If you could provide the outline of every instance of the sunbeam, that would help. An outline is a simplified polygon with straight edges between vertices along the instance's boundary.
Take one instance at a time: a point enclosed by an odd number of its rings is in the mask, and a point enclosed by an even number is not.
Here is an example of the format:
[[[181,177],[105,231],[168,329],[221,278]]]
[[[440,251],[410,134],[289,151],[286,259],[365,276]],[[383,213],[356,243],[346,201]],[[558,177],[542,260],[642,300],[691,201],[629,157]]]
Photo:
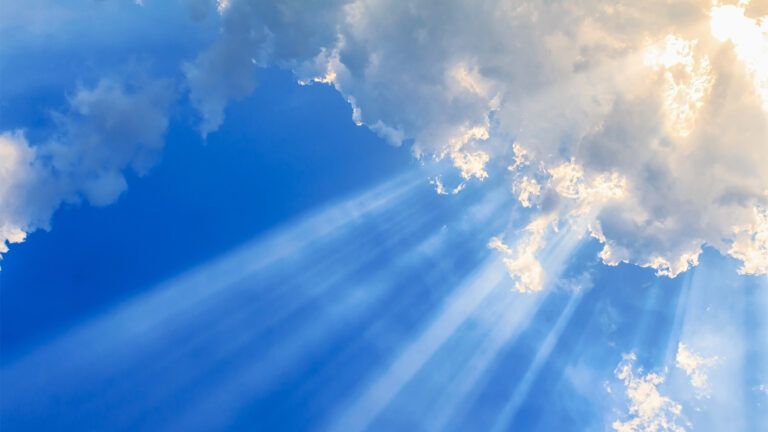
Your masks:
[[[205,411],[216,406],[217,417],[227,419],[227,415],[219,406],[225,406],[234,412],[262,393],[279,378],[280,371],[301,370],[315,351],[321,351],[345,338],[351,327],[364,334],[364,326],[375,326],[382,322],[387,323],[389,311],[383,308],[396,293],[399,281],[389,275],[407,274],[413,271],[415,266],[432,256],[449,256],[443,234],[437,231],[413,246],[409,252],[389,261],[386,267],[377,266],[361,277],[337,282],[328,293],[327,304],[296,317],[297,324],[288,328],[297,330],[281,336],[263,355],[255,353],[246,357],[247,361],[235,363],[227,376],[205,391],[199,401],[192,403],[187,416],[180,416],[184,422],[174,425],[174,429],[184,430],[186,424],[200,424],[202,418],[209,418]],[[470,210],[486,206],[499,207],[499,200],[487,199],[476,205],[469,205]],[[327,275],[321,275],[315,282],[322,281]],[[312,322],[312,326],[304,327],[301,323]],[[437,275],[441,270],[438,266],[435,270]],[[484,217],[497,214],[492,212]]]
[[[45,412],[47,401],[36,398],[42,388],[55,381],[58,397],[72,404],[120,410],[122,421],[139,427],[185,429],[192,427],[224,427],[237,419],[243,410],[293,373],[308,366],[309,359],[335,345],[354,347],[356,342],[347,341],[353,328],[378,340],[377,333],[396,335],[391,328],[401,313],[416,311],[419,307],[399,305],[398,275],[412,274],[435,257],[450,257],[454,248],[445,230],[475,239],[478,224],[487,226],[487,236],[500,227],[490,221],[511,210],[500,193],[490,193],[478,202],[458,197],[440,204],[448,217],[439,217],[426,197],[436,198],[414,174],[408,174],[349,200],[336,204],[188,274],[175,279],[97,318],[3,367],[4,382],[28,379],[30,373],[41,365],[56,362],[60,368],[31,382],[11,402],[16,413]],[[436,349],[495,285],[486,278],[473,282],[473,289],[462,288],[447,308],[451,321],[428,338]],[[87,392],[77,392],[68,377],[89,370],[88,387],[111,381],[110,391],[93,401]],[[141,418],[149,406],[173,406],[184,401],[185,409],[171,417]],[[422,275],[449,284],[435,299],[454,289],[443,275],[442,261],[435,261],[433,270]],[[165,375],[166,387],[146,387]],[[391,257],[389,251],[406,247],[410,251]],[[501,281],[504,273],[497,265],[494,279]],[[215,371],[215,364],[230,364],[226,371]],[[138,391],[144,395],[141,401],[129,398]],[[179,359],[196,359],[178,368]],[[477,244],[485,256],[489,253],[482,242]],[[163,348],[172,343],[176,349],[169,352]],[[424,288],[440,286],[428,281]]]
[[[338,423],[332,426],[329,430],[340,431],[356,431],[365,430],[377,416],[435,353],[500,282],[504,274],[503,268],[497,261],[483,266],[476,275],[472,275],[470,280],[447,300],[445,305],[425,331],[405,347],[403,351],[378,379],[368,387],[364,394],[356,397],[357,402],[350,406],[345,414],[341,415]]]
[[[515,390],[500,412],[491,430],[495,432],[500,431],[507,430],[511,422],[517,413],[520,406],[527,397],[533,383],[537,379],[542,367],[549,357],[571,319],[576,308],[579,304],[583,295],[582,290],[571,296],[566,305],[544,339],[541,342],[540,346],[526,372],[522,379],[517,383],[515,383]]]
[[[768,423],[768,28],[767,0],[462,1],[406,0],[242,0],[114,1],[0,0],[0,430],[5,431],[423,431],[557,431],[676,432],[762,431]]]
[[[487,263],[464,283],[463,287],[449,297],[442,309],[420,335],[414,338],[395,360],[367,387],[364,393],[354,397],[355,401],[348,406],[332,426],[331,430],[347,430],[386,429],[386,425],[373,427],[377,418],[386,410],[388,419],[398,418],[400,426],[404,428],[410,415],[422,416],[429,412],[426,427],[440,431],[476,389],[476,385],[498,353],[505,345],[513,342],[517,334],[530,324],[530,318],[546,296],[540,295],[530,297],[520,296],[511,301],[499,298],[506,306],[494,323],[488,323],[488,316],[494,312],[487,306],[479,307],[489,296],[498,298],[500,280],[498,262]],[[554,285],[567,260],[584,238],[578,229],[565,229],[560,231],[540,257],[546,268],[553,270],[548,279],[549,283]],[[469,322],[485,324],[486,332],[463,330]],[[416,381],[420,390],[405,392],[402,399],[397,395],[408,385]],[[486,340],[478,346],[473,341],[477,336]],[[436,397],[438,402],[425,404],[428,399]]]
[[[756,406],[758,393],[754,390],[762,384],[759,378],[765,376],[765,345],[752,338],[760,333],[760,325],[755,318],[750,318],[753,308],[760,307],[760,302],[754,295],[765,289],[757,278],[753,280],[738,278],[732,263],[720,263],[707,260],[692,276],[690,291],[679,332],[667,364],[675,364],[675,351],[677,351],[678,378],[670,383],[678,395],[689,409],[687,414],[694,427],[704,425],[712,430],[759,430],[759,425],[766,424],[767,418],[763,409]],[[677,346],[683,344],[683,353]]]
[[[13,401],[3,400],[4,404],[12,403],[19,413],[45,408],[34,403],[40,388],[55,382],[62,397],[87,398],[87,394],[67,394],[75,388],[68,376],[88,370],[92,386],[105,379],[117,381],[112,394],[101,396],[107,400],[120,394],[121,387],[150,383],[135,380],[143,374],[166,373],[175,367],[173,356],[164,360],[156,354],[183,355],[184,350],[201,349],[194,344],[205,346],[206,353],[195,366],[202,373],[208,373],[211,363],[249,341],[249,329],[263,331],[269,328],[269,322],[276,321],[310,301],[315,292],[290,292],[287,285],[282,287],[258,279],[282,271],[286,260],[311,262],[326,257],[312,255],[321,251],[324,244],[352,235],[352,240],[371,231],[378,213],[385,215],[392,209],[409,201],[408,196],[419,192],[416,186],[424,182],[414,173],[410,173],[352,199],[341,202],[282,229],[264,239],[259,239],[216,261],[170,281],[42,346],[33,352],[3,366],[3,382],[27,381]],[[222,339],[219,344],[210,342],[223,334],[234,325],[241,325],[250,312],[264,321],[255,326],[240,327],[241,332]],[[54,361],[59,367],[49,375],[41,376],[30,372]],[[411,210],[401,211],[403,225],[414,224],[414,219],[406,220]],[[390,228],[389,223],[398,219],[389,217],[373,229]],[[166,352],[165,347],[170,343],[176,344],[181,352]],[[214,318],[222,308],[231,313],[223,318]],[[248,308],[239,312],[231,307],[238,303]],[[274,314],[258,313],[263,304]],[[289,294],[274,297],[274,289]],[[363,241],[359,247],[370,248],[370,242]],[[336,269],[346,273],[355,267]],[[360,258],[374,255],[357,253]],[[146,395],[151,397],[152,389],[147,389]],[[149,358],[153,359],[149,366],[145,360]],[[144,407],[135,407],[137,413]],[[117,399],[113,403],[127,402]],[[399,233],[395,224],[394,232]]]

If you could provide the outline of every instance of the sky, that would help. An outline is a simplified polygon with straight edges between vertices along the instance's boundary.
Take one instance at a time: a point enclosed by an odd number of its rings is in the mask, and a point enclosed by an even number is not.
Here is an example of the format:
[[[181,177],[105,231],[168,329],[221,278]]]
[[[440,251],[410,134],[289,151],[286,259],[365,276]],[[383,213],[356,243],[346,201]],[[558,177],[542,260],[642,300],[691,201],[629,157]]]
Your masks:
[[[66,430],[593,431],[765,431],[768,417],[768,1],[572,1],[273,0],[3,0],[0,9],[0,429],[12,431]]]

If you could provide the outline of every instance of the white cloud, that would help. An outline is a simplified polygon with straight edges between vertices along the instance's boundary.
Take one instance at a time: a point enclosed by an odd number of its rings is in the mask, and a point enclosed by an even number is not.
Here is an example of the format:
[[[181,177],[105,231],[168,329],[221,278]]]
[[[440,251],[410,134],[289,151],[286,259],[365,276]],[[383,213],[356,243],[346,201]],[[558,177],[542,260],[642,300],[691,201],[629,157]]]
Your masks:
[[[451,189],[446,188],[439,175],[429,180],[431,184],[435,187],[435,192],[439,195],[447,195],[451,194],[455,195],[462,191],[466,185],[466,182],[462,182],[455,187]]]
[[[489,240],[488,245],[489,248],[496,250],[506,255],[509,255],[513,253],[512,249],[507,246],[499,237],[494,236]]]
[[[660,392],[659,387],[665,380],[663,376],[655,373],[646,373],[640,368],[635,368],[634,363],[637,357],[633,354],[628,354],[615,370],[616,377],[623,382],[626,388],[626,395],[628,402],[628,417],[625,421],[617,420],[612,423],[613,429],[619,432],[683,432],[687,430],[679,423],[684,423],[681,405]]]
[[[457,151],[450,154],[456,168],[459,169],[461,177],[468,180],[473,177],[482,180],[488,177],[485,167],[490,158],[489,154],[483,151],[469,152],[465,152]]]
[[[494,237],[489,240],[488,247],[496,250],[505,255],[503,262],[508,272],[515,280],[514,290],[521,293],[539,292],[544,288],[546,277],[545,271],[537,255],[545,245],[544,237],[556,221],[553,215],[544,215],[537,218],[526,226],[521,234],[521,238],[517,242],[514,249],[504,244],[500,238]]]
[[[128,167],[141,176],[158,160],[164,143],[164,136],[168,121],[167,111],[174,92],[171,82],[162,80],[144,80],[123,83],[104,78],[91,88],[80,87],[69,100],[68,111],[52,113],[57,131],[42,143],[29,143],[22,130],[0,132],[0,253],[7,251],[7,244],[23,241],[28,232],[48,228],[51,216],[61,203],[85,200],[94,205],[105,205],[114,202],[127,187],[123,172]]]
[[[533,207],[533,200],[541,194],[541,187],[536,180],[527,176],[523,176],[518,182],[514,183],[513,189],[517,194],[517,198],[523,207]]]
[[[739,268],[739,273],[744,274],[768,274],[768,208],[753,208],[754,214],[754,219],[746,224],[734,228],[735,239],[728,252],[732,256],[742,261],[743,265]]]
[[[679,342],[675,361],[677,367],[683,370],[689,378],[692,386],[696,389],[698,397],[708,397],[710,390],[709,377],[708,379],[707,370],[717,364],[720,358],[716,357],[707,358],[690,350],[684,343]]]
[[[36,156],[35,150],[30,147],[22,131],[9,131],[0,134],[0,253],[8,252],[7,243],[18,243],[24,241],[26,234],[24,230],[26,215],[20,204],[23,200],[26,193],[26,186],[36,175],[34,163]]]
[[[412,138],[416,156],[449,157],[464,179],[485,179],[489,162],[499,158],[511,167],[517,193],[523,203],[568,220],[578,208],[591,215],[595,236],[606,245],[601,255],[606,263],[629,262],[655,269],[658,274],[673,277],[696,264],[702,246],[709,245],[744,262],[744,273],[765,273],[766,251],[756,239],[762,235],[742,228],[755,226],[754,209],[768,206],[768,117],[764,108],[765,19],[749,17],[742,5],[721,11],[708,0],[592,2],[517,2],[486,0],[479,3],[375,0],[334,1],[318,4],[287,0],[267,2],[232,1],[223,19],[221,38],[186,68],[192,100],[201,112],[203,134],[220,126],[227,101],[248,95],[254,89],[254,65],[291,68],[302,82],[323,82],[334,86],[352,106],[355,123],[367,125],[395,145]],[[620,180],[623,195],[596,202],[589,196],[610,193]],[[579,175],[603,185],[582,184],[579,191],[572,182]],[[532,203],[534,178],[541,186],[539,204]],[[730,22],[745,24],[742,30],[731,27]]]
[[[516,280],[515,289],[520,292],[537,292],[544,289],[547,273],[539,258],[540,254],[548,243],[548,237],[562,229],[573,229],[580,237],[588,228],[583,221],[593,218],[605,204],[623,197],[626,189],[626,179],[615,173],[605,173],[587,178],[581,166],[569,161],[546,170],[548,196],[541,200],[548,202],[546,209],[542,208],[521,232],[514,248],[507,247],[495,237],[488,246],[505,254],[503,261],[511,276]],[[528,176],[521,176],[516,179],[513,189],[522,194],[520,199],[523,205],[530,204],[527,188],[532,189],[538,196],[543,188],[536,183],[532,183]],[[518,148],[517,155],[523,154]],[[592,232],[597,239],[601,238]]]

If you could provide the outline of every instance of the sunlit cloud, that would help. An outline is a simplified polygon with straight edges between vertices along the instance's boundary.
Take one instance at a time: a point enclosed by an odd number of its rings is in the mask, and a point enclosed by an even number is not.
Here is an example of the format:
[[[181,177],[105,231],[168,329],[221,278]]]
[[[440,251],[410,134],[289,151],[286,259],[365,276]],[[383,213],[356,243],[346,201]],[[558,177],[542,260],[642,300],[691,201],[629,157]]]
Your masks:
[[[761,249],[744,251],[730,247],[736,239],[735,228],[753,224],[753,209],[767,205],[765,166],[768,161],[764,147],[768,126],[764,110],[752,104],[764,91],[764,19],[747,16],[747,2],[729,6],[701,0],[679,2],[623,3],[618,5],[582,4],[577,8],[556,4],[524,3],[514,8],[503,2],[492,2],[480,13],[456,2],[446,6],[439,20],[426,3],[416,2],[405,8],[385,2],[335,2],[319,11],[288,8],[296,14],[290,22],[267,6],[252,7],[249,2],[233,3],[231,11],[240,10],[222,22],[222,37],[187,68],[192,98],[202,114],[202,129],[214,131],[222,121],[225,103],[251,93],[253,64],[238,61],[238,57],[258,59],[258,66],[278,65],[290,68],[301,82],[332,85],[351,104],[354,123],[367,126],[395,145],[410,141],[416,157],[447,160],[464,182],[449,188],[442,179],[432,179],[438,194],[459,193],[466,183],[496,175],[491,168],[497,162],[511,167],[512,190],[523,206],[534,209],[545,219],[554,212],[561,222],[574,207],[557,203],[552,194],[587,205],[590,194],[568,189],[568,172],[581,172],[585,179],[604,179],[614,191],[620,178],[622,198],[594,208],[589,224],[595,237],[605,246],[600,256],[607,265],[625,262],[652,268],[660,275],[674,277],[694,266],[703,247],[713,247],[744,261],[745,268],[760,269],[754,262],[766,254]],[[220,70],[231,70],[229,83],[216,78]],[[719,173],[701,185],[699,172]],[[392,34],[414,34],[416,39],[383,37]],[[535,270],[524,285],[537,286]],[[300,43],[293,25],[302,22]],[[739,58],[737,63],[728,60],[729,54]]]
[[[623,381],[626,387],[626,396],[628,400],[629,417],[626,421],[616,420],[611,426],[618,432],[637,432],[648,431],[671,432],[686,432],[686,422],[683,416],[681,405],[660,392],[659,387],[666,379],[662,376],[654,372],[646,373],[640,368],[636,368],[634,364],[637,357],[633,354],[628,354],[623,361],[617,368],[615,372],[617,378]]]
[[[714,80],[708,56],[695,57],[695,50],[698,40],[686,40],[669,34],[665,39],[662,47],[653,47],[646,51],[646,64],[662,70],[664,75],[663,108],[667,118],[667,128],[672,135],[683,138],[688,137],[694,130],[699,112],[703,106],[712,88]]]
[[[676,356],[676,366],[681,369],[687,374],[691,381],[691,385],[696,388],[701,396],[707,396],[710,389],[709,380],[705,370],[714,366],[718,363],[718,357],[710,357],[706,358],[690,350],[684,343],[679,342]]]
[[[711,11],[711,27],[712,35],[720,41],[732,43],[738,58],[744,65],[752,77],[755,90],[763,100],[763,109],[768,113],[768,16],[756,18],[746,16],[746,7],[750,4],[749,0],[742,0],[737,4],[715,5]]]

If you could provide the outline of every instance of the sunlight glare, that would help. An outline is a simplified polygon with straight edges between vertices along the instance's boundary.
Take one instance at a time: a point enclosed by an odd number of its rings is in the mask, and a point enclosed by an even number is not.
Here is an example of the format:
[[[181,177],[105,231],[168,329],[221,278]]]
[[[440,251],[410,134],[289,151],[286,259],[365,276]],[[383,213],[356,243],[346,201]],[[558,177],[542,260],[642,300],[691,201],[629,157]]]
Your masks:
[[[737,58],[742,62],[752,78],[756,90],[763,102],[763,109],[768,112],[768,17],[763,16],[757,19],[747,17],[744,12],[748,2],[740,2],[740,5],[717,5],[712,8],[710,25],[712,34],[716,39],[722,42],[730,41],[733,45]]]

